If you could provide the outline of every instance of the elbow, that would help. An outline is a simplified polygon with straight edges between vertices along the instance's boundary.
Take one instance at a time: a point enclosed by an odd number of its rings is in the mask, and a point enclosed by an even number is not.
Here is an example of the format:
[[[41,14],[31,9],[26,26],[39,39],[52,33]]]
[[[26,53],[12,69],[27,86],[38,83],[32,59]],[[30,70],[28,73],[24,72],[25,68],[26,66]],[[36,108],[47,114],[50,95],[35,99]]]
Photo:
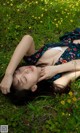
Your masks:
[[[29,35],[24,35],[23,38],[24,39],[28,41],[34,42],[33,41],[33,37]]]

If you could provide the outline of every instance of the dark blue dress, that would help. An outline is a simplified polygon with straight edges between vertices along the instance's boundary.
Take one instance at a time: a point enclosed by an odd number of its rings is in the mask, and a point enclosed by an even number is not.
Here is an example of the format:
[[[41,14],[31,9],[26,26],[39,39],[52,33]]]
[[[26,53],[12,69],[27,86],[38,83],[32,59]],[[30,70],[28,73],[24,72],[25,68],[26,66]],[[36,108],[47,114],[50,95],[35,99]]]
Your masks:
[[[51,48],[58,46],[63,47],[63,46],[67,46],[68,47],[65,51],[60,57],[56,63],[54,64],[57,65],[68,62],[75,59],[80,59],[80,44],[77,44],[73,43],[73,40],[80,39],[80,28],[78,28],[73,31],[68,33],[67,33],[61,37],[60,38],[60,42],[58,43],[54,43],[46,44],[41,48],[34,54],[30,56],[26,57],[24,57],[25,62],[27,62],[27,64],[31,65],[35,65],[38,61],[40,58],[45,52],[46,51]],[[53,81],[61,77],[62,75],[62,73],[56,75],[50,79],[47,80],[52,83]]]

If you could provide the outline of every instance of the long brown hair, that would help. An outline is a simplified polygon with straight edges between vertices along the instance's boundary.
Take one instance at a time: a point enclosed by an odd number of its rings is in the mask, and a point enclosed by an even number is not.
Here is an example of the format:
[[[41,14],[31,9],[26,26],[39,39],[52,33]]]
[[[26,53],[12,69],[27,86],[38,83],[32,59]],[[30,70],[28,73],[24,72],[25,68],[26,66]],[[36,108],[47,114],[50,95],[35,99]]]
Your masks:
[[[24,90],[26,89],[18,90],[16,87],[15,89],[13,85],[11,86],[11,90],[9,94],[7,94],[7,95],[12,103],[16,105],[23,105],[33,100],[37,97],[46,95],[47,96],[54,96],[54,90],[51,84],[45,80],[43,81],[42,81],[38,83],[37,84],[38,88],[37,89],[35,92],[33,92],[29,89],[30,90]]]

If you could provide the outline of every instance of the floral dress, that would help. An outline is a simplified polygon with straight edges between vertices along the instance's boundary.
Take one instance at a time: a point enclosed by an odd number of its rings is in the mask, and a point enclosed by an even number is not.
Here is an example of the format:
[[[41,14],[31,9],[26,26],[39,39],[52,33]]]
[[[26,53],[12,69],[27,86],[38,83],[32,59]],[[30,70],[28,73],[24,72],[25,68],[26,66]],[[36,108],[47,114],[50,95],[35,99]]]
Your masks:
[[[73,32],[66,33],[64,36],[60,37],[60,42],[58,43],[54,43],[46,44],[42,47],[34,54],[30,56],[26,57],[24,57],[25,63],[26,61],[28,65],[35,65],[38,61],[40,58],[45,52],[46,51],[51,48],[59,46],[63,47],[64,46],[68,46],[68,47],[60,57],[56,63],[54,64],[57,65],[62,64],[70,61],[76,59],[80,59],[80,44],[77,44],[73,43],[73,40],[78,39],[80,39],[80,28],[75,29]],[[54,76],[50,79],[48,79],[48,82],[52,82],[51,83],[55,80],[61,77],[63,73],[59,73],[61,74],[58,74]]]

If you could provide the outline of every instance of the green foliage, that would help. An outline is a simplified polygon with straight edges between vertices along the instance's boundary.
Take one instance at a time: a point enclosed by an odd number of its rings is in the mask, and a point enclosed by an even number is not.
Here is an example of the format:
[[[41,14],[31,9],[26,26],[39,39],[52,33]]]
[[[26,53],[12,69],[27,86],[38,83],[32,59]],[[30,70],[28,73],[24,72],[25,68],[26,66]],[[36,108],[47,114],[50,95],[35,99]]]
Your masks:
[[[1,78],[4,74],[5,70],[12,54],[16,46],[19,42],[23,35],[28,34],[30,34],[34,39],[37,49],[45,43],[57,41],[61,35],[68,31],[71,31],[77,27],[80,27],[80,0],[53,0],[20,0],[0,0],[0,76]],[[47,97],[43,96],[36,99],[32,102],[27,105],[19,107],[17,106],[12,105],[8,99],[0,93],[0,125],[4,125],[8,124],[9,126],[9,133],[80,133],[80,90],[79,92],[80,86],[80,80],[78,79],[77,81],[72,83],[71,87],[72,89],[69,94],[61,95],[56,95],[56,97]]]

